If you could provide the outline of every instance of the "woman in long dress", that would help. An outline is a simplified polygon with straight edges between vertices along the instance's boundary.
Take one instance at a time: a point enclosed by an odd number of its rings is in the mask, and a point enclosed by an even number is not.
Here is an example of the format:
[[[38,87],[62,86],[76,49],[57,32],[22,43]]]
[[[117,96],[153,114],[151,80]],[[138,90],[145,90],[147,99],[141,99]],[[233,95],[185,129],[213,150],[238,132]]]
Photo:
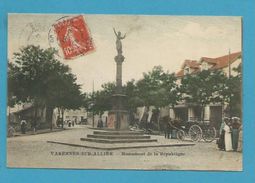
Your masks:
[[[233,151],[232,144],[232,140],[231,133],[230,124],[229,122],[224,126],[225,136],[225,150],[228,151]]]
[[[242,152],[242,141],[243,135],[242,124],[239,128],[239,132],[238,145],[237,151],[240,152]]]
[[[232,120],[232,146],[234,151],[237,151],[238,146],[239,132],[240,125],[241,125],[239,121],[240,121],[238,117],[233,117]]]
[[[225,150],[225,132],[224,128],[226,124],[226,123],[228,120],[229,119],[225,117],[222,121],[219,132],[220,137],[219,135],[218,148],[221,150]]]

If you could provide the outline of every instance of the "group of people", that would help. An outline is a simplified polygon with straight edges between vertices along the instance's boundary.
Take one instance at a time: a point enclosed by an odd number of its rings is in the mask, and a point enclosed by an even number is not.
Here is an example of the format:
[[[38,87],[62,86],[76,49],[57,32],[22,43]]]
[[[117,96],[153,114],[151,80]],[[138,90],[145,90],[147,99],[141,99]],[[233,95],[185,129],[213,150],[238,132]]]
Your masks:
[[[237,151],[241,152],[242,150],[242,126],[240,118],[236,117],[232,117],[232,118],[225,117],[222,122],[221,125],[219,133],[220,135],[218,142],[218,147],[220,150],[229,151]]]

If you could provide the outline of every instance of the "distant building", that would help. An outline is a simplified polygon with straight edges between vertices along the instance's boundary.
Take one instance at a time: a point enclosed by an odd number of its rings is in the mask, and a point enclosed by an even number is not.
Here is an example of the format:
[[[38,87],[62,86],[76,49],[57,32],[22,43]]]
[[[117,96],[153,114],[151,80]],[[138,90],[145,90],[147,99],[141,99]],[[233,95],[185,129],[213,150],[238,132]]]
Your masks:
[[[50,128],[52,127],[52,117],[48,115],[47,117],[47,109],[45,106],[41,106],[37,107],[37,112],[34,106],[30,103],[24,103],[22,104],[18,104],[13,107],[12,108],[8,107],[8,115],[7,113],[8,122],[12,124],[9,125],[18,126],[20,125],[20,121],[24,119],[25,120],[27,121],[28,127],[29,129],[32,125],[33,126],[34,121],[36,121],[36,125],[37,129],[41,129]],[[35,113],[37,114],[37,118],[35,120]]]
[[[75,122],[77,124],[83,123],[84,121],[84,124],[87,120],[87,110],[86,112],[85,108],[79,108],[81,109],[73,110],[65,110],[64,115],[64,121],[68,121],[69,120]]]
[[[243,53],[239,52],[234,53],[214,58],[202,57],[199,61],[191,60],[185,60],[181,67],[181,69],[175,74],[178,79],[176,83],[181,84],[181,79],[187,74],[195,74],[204,70],[221,70],[229,77],[229,69],[230,67],[231,75],[236,77],[237,73],[234,69],[240,65],[242,61],[242,54]],[[201,111],[198,105],[192,104],[187,104],[184,100],[177,105],[173,108],[170,109],[170,117],[179,119],[185,121],[195,119],[201,119]],[[209,120],[213,123],[217,125],[221,122],[223,116],[223,112],[226,106],[222,106],[221,104],[211,104],[205,107],[205,112],[204,116],[205,120]]]

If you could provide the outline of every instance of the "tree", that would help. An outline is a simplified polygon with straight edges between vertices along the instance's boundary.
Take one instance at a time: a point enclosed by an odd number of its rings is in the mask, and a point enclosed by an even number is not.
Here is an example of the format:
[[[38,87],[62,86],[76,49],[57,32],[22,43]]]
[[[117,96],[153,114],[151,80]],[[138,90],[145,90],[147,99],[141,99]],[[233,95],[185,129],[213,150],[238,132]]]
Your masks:
[[[164,72],[162,67],[160,66],[155,66],[150,72],[146,73],[143,74],[143,78],[137,82],[137,86],[139,91],[138,94],[142,101],[143,105],[147,107],[147,108],[150,106],[154,106],[158,115],[158,127],[159,129],[159,124],[160,118],[159,111],[161,107],[169,106],[169,105],[173,106],[178,102],[180,98],[180,94],[178,86],[176,83],[176,78],[174,74],[170,74],[169,72]]]
[[[195,74],[191,74],[185,75],[183,79],[181,81],[181,91],[183,95],[183,99],[187,102],[191,104],[200,106],[201,108],[201,117],[203,121],[204,119],[204,107],[209,104],[212,103],[222,103],[224,100],[224,96],[223,98],[222,93],[226,91],[225,90],[227,78],[222,71],[216,70],[204,70],[200,72]]]
[[[19,83],[18,83],[15,79],[17,71],[17,69],[13,64],[8,62],[8,92],[9,90],[8,97],[8,106],[11,107],[15,107],[13,106],[17,103],[16,96],[14,96],[14,93],[18,93],[16,92],[20,89],[17,87]]]
[[[111,97],[112,99],[113,92],[115,88],[115,83],[110,82],[102,85],[102,89],[98,91],[92,93],[88,95],[87,104],[88,102],[88,110],[93,112],[96,114],[102,115],[104,111],[107,111],[111,109],[112,107],[112,102]]]
[[[57,76],[56,75],[55,82],[52,79],[52,82],[57,83],[55,85],[52,83],[52,87],[49,88],[48,95],[49,103],[48,101],[48,106],[52,107],[53,108],[57,107],[62,117],[61,116],[62,121],[61,122],[63,128],[63,121],[64,113],[66,109],[74,109],[72,110],[78,109],[82,106],[84,105],[84,98],[85,98],[84,94],[81,94],[80,87],[80,86],[76,84],[76,78],[73,74],[69,73],[66,74]],[[60,77],[62,78],[57,78]]]
[[[124,90],[124,92],[127,96],[126,107],[129,113],[129,117],[131,124],[134,123],[134,114],[136,111],[137,107],[142,106],[143,104],[143,100],[138,96],[139,92],[138,88],[134,79],[130,81],[129,81],[123,86]]]
[[[225,112],[229,113],[229,116],[236,116],[241,117],[242,113],[242,105],[241,107],[242,99],[242,75],[241,73],[242,67],[241,63],[237,68],[233,68],[233,72],[234,71],[238,74],[234,75],[231,75],[227,80],[225,86],[225,90],[223,90],[222,94],[224,101],[224,102],[228,104],[227,111]]]
[[[155,66],[152,70],[147,73],[145,73],[143,74],[143,78],[141,79],[137,82],[137,86],[139,91],[138,94],[141,99],[142,99],[143,103],[143,105],[147,106],[151,106],[152,105],[158,107],[165,106],[166,96],[164,95],[166,91],[164,87],[162,87],[163,82],[162,79],[164,72],[161,66]]]
[[[182,96],[180,90],[180,88],[177,83],[177,78],[176,78],[174,73],[170,74],[171,73],[167,72],[163,74],[162,79],[162,87],[164,87],[166,91],[166,104],[174,108],[175,105],[181,100]]]
[[[34,115],[33,124],[34,128],[36,127],[37,119],[37,112],[39,107],[46,106],[46,120],[51,121],[52,114],[55,107],[70,108],[77,108],[81,105],[80,102],[82,98],[80,90],[80,86],[76,84],[76,79],[74,75],[70,73],[70,68],[59,61],[54,57],[55,52],[56,51],[50,48],[48,49],[42,49],[38,46],[29,45],[29,46],[21,48],[20,52],[14,53],[14,62],[9,63],[8,72],[8,93],[16,96],[17,102],[29,102],[33,104],[35,111]]]

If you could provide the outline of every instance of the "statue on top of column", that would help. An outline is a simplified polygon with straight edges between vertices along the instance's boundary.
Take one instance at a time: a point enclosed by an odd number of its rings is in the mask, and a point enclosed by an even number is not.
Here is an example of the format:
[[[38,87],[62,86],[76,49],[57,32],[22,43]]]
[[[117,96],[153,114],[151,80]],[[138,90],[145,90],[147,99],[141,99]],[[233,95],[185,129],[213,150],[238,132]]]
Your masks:
[[[118,55],[122,55],[122,45],[121,40],[125,38],[126,37],[126,33],[123,37],[120,31],[118,31],[118,34],[115,29],[114,27],[113,29],[116,36],[116,47]]]

